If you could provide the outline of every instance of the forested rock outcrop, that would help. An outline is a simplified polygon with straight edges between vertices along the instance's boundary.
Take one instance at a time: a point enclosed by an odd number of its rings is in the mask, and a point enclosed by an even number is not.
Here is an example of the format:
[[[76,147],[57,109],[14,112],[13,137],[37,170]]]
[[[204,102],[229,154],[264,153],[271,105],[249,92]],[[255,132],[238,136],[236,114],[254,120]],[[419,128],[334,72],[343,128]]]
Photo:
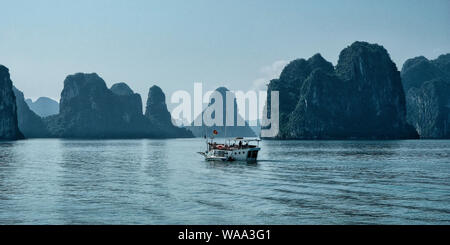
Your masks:
[[[280,131],[277,138],[284,139],[399,139],[418,138],[417,132],[406,122],[406,103],[399,72],[385,49],[380,45],[363,42],[355,42],[340,53],[338,63],[335,68],[318,53],[308,60],[302,59],[294,60],[284,68],[279,79],[272,80],[269,84],[268,91],[279,91],[280,95]],[[266,110],[270,113],[270,107]]]
[[[403,85],[406,91],[407,111],[407,116],[408,122],[416,128],[421,138],[433,138],[437,139],[446,138],[450,138],[450,54],[440,56],[434,60],[429,60],[422,56],[407,60],[404,64],[401,73]]]

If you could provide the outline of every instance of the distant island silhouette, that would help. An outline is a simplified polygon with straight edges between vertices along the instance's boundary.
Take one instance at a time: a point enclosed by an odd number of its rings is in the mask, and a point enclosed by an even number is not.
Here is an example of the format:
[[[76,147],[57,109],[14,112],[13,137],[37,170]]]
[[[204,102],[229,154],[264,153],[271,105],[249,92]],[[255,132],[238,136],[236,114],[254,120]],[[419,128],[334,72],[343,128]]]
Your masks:
[[[58,114],[59,112],[59,103],[56,101],[50,98],[46,97],[41,97],[34,101],[34,102],[30,99],[26,99],[25,101],[31,110],[39,116],[41,117],[45,117]]]
[[[222,106],[222,125],[218,125],[206,126],[203,119],[204,117],[205,110],[192,122],[190,126],[185,126],[197,137],[212,137],[210,136],[219,137],[257,137],[256,133],[251,129],[246,121],[244,126],[238,126],[238,121],[243,119],[238,112],[238,108],[235,96],[232,97],[233,101],[233,117],[234,121],[232,123],[233,126],[224,126],[228,123],[226,122],[227,106],[227,98],[226,93],[230,91],[224,87],[218,87],[215,91],[220,93],[223,99]],[[202,122],[202,126],[195,126],[194,123],[196,120]],[[208,106],[209,106],[215,103],[211,97]],[[216,135],[212,135],[213,131],[214,130],[218,131]]]

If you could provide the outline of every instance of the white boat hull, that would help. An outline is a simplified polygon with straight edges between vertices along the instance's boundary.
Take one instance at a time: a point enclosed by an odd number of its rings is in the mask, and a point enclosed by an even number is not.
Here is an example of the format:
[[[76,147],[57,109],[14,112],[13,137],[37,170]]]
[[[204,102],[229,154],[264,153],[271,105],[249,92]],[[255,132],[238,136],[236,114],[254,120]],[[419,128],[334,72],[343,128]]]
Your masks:
[[[258,153],[260,149],[259,147],[255,147],[253,148],[234,149],[230,150],[212,150],[208,152],[198,152],[201,154],[205,157],[205,160],[212,161],[256,161],[258,156]]]

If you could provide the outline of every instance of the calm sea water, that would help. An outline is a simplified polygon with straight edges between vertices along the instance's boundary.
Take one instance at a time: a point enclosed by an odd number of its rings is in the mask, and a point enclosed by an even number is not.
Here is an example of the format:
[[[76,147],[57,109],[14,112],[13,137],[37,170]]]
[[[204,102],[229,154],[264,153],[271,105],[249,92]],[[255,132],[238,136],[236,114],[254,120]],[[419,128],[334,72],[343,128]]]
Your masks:
[[[203,139],[150,140],[117,140],[97,141],[40,139],[11,142],[0,142],[0,224],[450,224],[450,141],[263,141],[258,164],[205,162],[197,152],[204,149]]]

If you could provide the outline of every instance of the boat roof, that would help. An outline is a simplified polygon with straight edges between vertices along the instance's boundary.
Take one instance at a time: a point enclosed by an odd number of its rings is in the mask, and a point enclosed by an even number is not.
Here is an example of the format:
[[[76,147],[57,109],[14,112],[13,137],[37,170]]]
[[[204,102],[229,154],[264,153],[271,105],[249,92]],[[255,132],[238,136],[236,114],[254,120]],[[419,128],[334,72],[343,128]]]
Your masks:
[[[261,139],[257,138],[248,138],[238,137],[233,140],[240,141],[248,142],[253,141],[261,141]]]
[[[238,137],[234,138],[221,138],[227,140],[241,141],[245,142],[258,141],[262,141],[261,139],[257,138],[249,138]],[[215,139],[211,137],[211,138],[208,139]]]

